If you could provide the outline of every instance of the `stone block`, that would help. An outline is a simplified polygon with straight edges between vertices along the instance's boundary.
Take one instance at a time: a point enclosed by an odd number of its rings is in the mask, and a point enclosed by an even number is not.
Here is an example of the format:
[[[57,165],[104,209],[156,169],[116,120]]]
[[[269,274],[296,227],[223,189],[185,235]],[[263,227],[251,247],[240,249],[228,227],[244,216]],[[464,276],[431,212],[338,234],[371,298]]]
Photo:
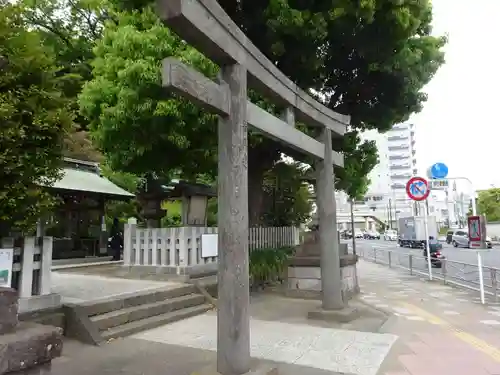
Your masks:
[[[360,311],[354,307],[346,306],[345,308],[336,310],[327,310],[319,308],[308,313],[308,319],[318,320],[331,321],[341,323],[348,323],[360,317]]]
[[[249,371],[241,375],[279,375],[279,371],[275,365],[258,363],[254,363]],[[203,368],[198,371],[193,372],[191,375],[221,375],[217,370],[216,364],[212,364]]]
[[[16,290],[11,288],[0,288],[0,334],[3,334],[11,332],[17,327],[19,322],[18,317],[18,295]]]
[[[62,352],[63,340],[62,329],[54,327],[41,325],[32,323],[21,323],[15,331],[0,336],[0,374],[26,370],[41,365],[49,363],[52,359],[60,356]]]
[[[321,278],[321,269],[318,267],[289,267],[288,270],[288,277],[290,278],[309,279],[316,279],[320,280]]]

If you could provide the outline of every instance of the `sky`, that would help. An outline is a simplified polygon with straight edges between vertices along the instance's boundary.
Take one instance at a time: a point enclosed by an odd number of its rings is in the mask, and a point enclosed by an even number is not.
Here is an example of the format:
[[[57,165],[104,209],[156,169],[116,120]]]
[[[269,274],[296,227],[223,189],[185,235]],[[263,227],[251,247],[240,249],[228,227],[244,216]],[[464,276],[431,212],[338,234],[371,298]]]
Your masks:
[[[500,52],[496,46],[500,46],[500,0],[433,0],[434,18],[434,34],[439,35],[448,34],[449,42],[445,49],[446,62],[424,90],[428,95],[428,100],[420,113],[413,116],[410,120],[416,127],[417,165],[421,175],[428,167],[437,162],[444,162],[449,167],[449,177],[468,177],[472,182],[476,190],[500,186],[500,134],[498,113],[500,108]],[[459,190],[468,188],[467,183],[458,183]]]

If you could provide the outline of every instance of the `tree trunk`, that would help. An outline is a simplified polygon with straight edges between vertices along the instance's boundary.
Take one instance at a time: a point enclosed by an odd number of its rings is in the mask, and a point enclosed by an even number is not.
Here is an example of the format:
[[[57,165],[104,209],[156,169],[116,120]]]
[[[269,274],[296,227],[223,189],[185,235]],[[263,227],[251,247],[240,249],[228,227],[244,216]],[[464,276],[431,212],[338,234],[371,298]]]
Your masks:
[[[261,225],[261,217],[264,205],[264,194],[262,186],[265,174],[280,158],[280,153],[274,142],[275,141],[265,140],[255,147],[249,148],[248,159],[248,165],[249,211],[249,224],[251,227]]]
[[[266,170],[256,167],[252,169],[249,168],[248,183],[249,193],[248,197],[249,203],[249,226],[258,226],[261,222],[261,216],[263,208],[264,197],[264,193],[262,187],[264,176]]]

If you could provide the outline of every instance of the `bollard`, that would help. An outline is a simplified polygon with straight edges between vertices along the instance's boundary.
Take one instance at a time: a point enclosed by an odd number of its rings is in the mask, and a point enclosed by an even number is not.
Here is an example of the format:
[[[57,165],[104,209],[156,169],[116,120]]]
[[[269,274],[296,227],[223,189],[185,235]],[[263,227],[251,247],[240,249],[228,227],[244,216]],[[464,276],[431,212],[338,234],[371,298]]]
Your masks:
[[[374,250],[374,263],[377,263],[377,255],[376,248],[372,249]]]
[[[392,251],[388,251],[388,258],[389,266],[391,269],[392,265]]]
[[[497,280],[496,269],[492,268],[490,268],[490,273],[492,285],[494,292],[495,302],[498,302],[498,287]]]
[[[409,254],[409,263],[410,275],[413,275],[413,255],[411,254]]]
[[[444,285],[445,284],[447,283],[446,279],[447,273],[447,263],[446,259],[443,259],[441,262],[441,268],[443,280]]]

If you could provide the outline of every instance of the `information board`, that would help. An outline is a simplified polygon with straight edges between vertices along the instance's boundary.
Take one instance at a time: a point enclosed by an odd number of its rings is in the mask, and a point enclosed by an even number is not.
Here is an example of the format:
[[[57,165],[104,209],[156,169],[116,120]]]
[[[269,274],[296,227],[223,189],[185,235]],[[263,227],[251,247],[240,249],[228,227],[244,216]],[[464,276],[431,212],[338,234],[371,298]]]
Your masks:
[[[14,249],[2,248],[4,249],[0,249],[0,287],[11,287],[12,279],[12,275],[13,259]]]

